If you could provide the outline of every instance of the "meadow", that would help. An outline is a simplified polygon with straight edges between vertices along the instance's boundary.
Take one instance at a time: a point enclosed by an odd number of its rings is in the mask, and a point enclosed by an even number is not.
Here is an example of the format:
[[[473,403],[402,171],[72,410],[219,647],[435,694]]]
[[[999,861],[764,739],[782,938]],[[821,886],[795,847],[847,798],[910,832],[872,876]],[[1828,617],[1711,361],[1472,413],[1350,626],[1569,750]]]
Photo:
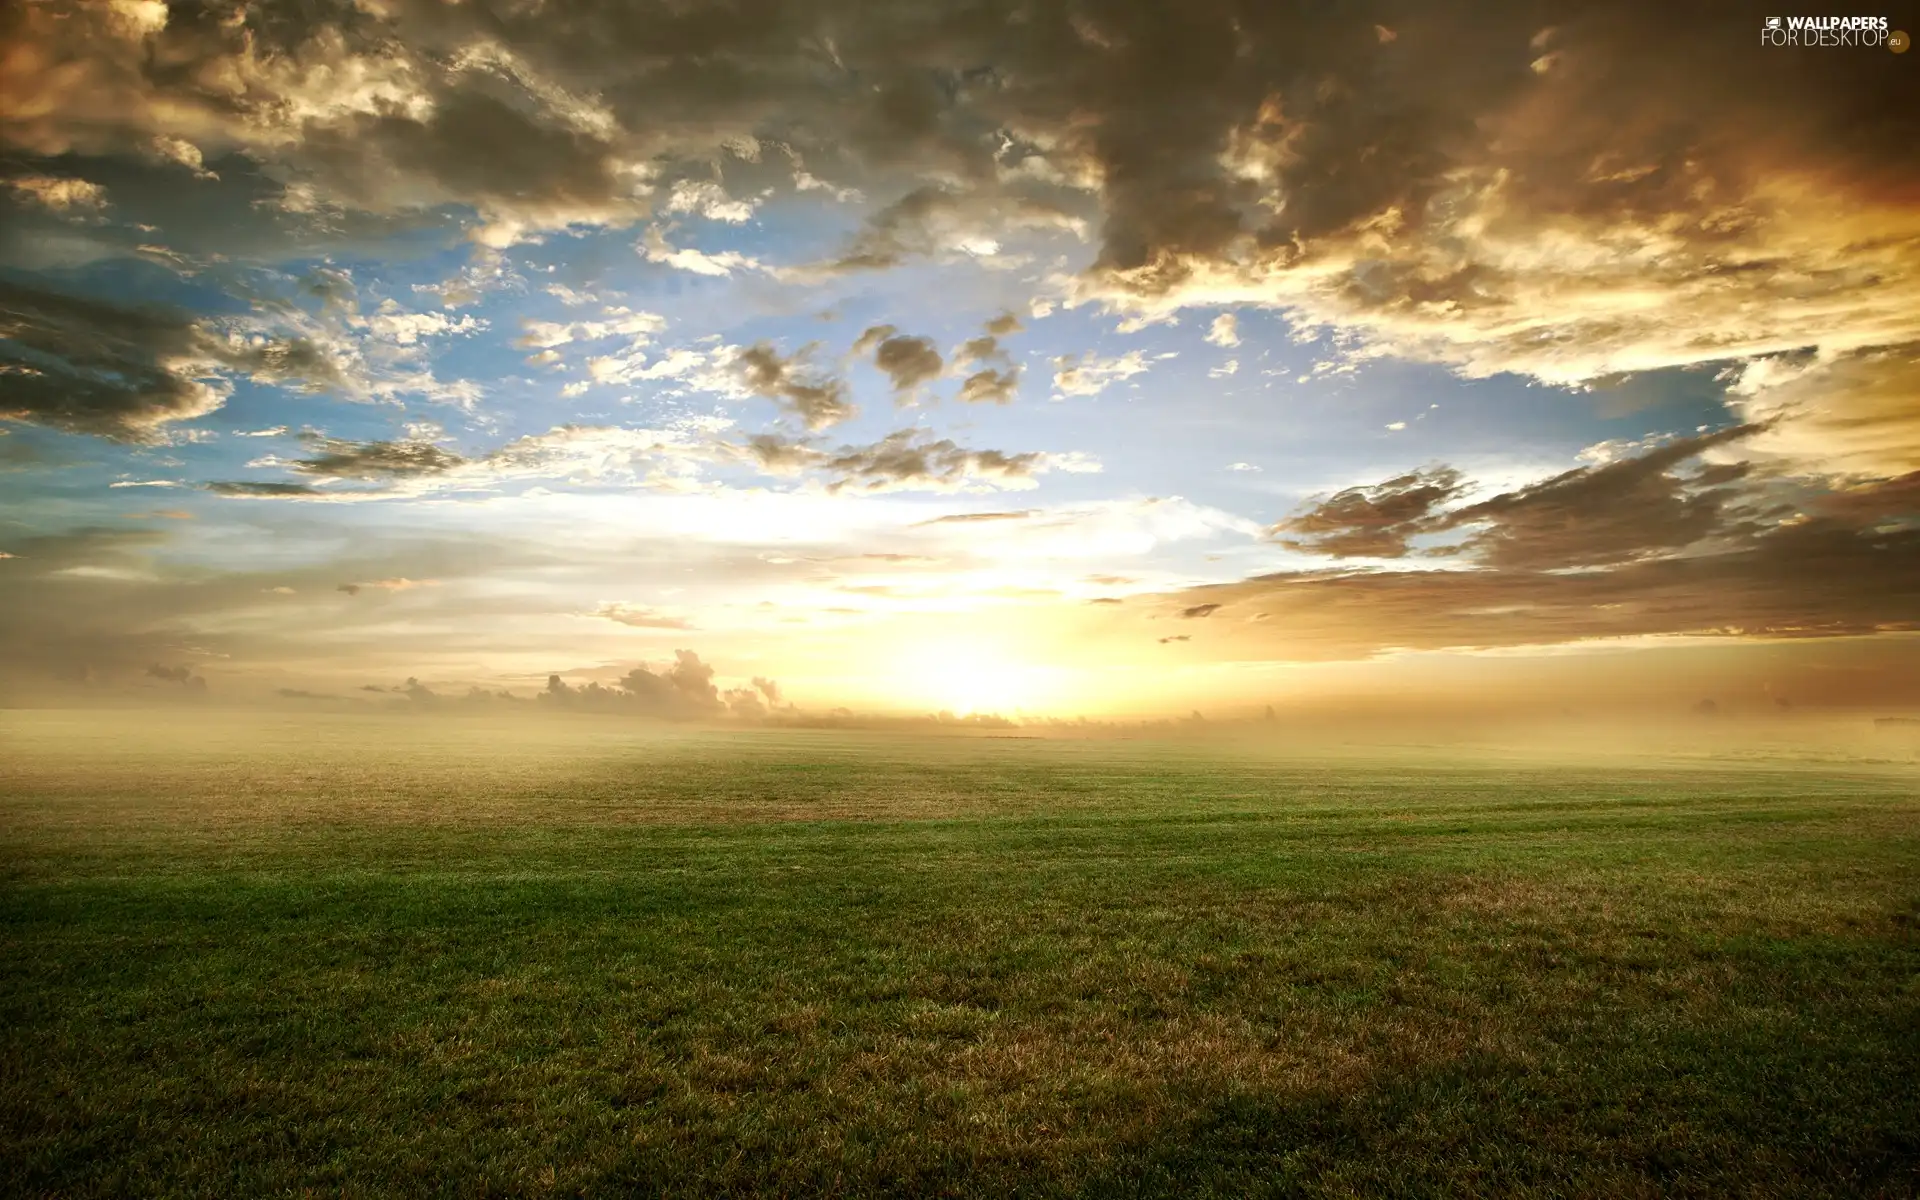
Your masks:
[[[1920,768],[1898,756],[1530,756],[1387,747],[806,731],[649,730],[609,722],[11,712],[0,721],[0,1185],[16,1196],[277,1195],[1776,1196],[1920,1194]]]

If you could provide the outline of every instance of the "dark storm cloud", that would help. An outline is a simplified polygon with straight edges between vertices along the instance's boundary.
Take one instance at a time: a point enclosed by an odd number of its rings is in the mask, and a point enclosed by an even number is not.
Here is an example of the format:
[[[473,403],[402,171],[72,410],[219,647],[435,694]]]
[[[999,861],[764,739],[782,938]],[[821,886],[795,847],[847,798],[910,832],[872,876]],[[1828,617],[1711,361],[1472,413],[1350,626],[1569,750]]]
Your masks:
[[[328,494],[309,484],[281,482],[231,481],[214,481],[205,485],[208,491],[218,495],[233,497],[268,498],[288,499],[321,497]]]
[[[1820,498],[1817,504],[1819,511],[1843,520],[1851,520],[1870,525],[1888,521],[1920,522],[1920,470],[1894,479],[1862,485],[1834,492]]]
[[[1467,538],[1463,549],[1491,567],[1507,569],[1541,569],[1609,565],[1653,554],[1676,551],[1714,537],[1739,537],[1759,529],[1728,506],[1738,494],[1727,487],[1746,473],[1738,466],[1709,468],[1692,479],[1677,479],[1670,470],[1706,451],[1756,434],[1760,427],[1747,425],[1674,442],[1642,455],[1601,466],[1582,468],[1456,511],[1435,524],[1440,529],[1481,526]]]
[[[313,390],[336,385],[342,380],[332,356],[308,339],[223,336],[187,314],[158,306],[130,307],[0,279],[0,417],[129,442],[159,441],[166,425],[217,411],[227,394],[222,372],[236,372],[264,382],[295,382]]]
[[[1307,511],[1277,524],[1271,531],[1288,548],[1335,557],[1398,558],[1409,553],[1408,538],[1419,531],[1441,506],[1461,495],[1465,486],[1460,473],[1450,468],[1441,467],[1412,472],[1372,486],[1346,489],[1313,505]]]
[[[1384,527],[1373,499],[1406,495],[1422,485],[1404,479],[1336,505],[1321,526],[1323,539],[1381,538],[1404,556],[1406,538],[1417,532],[1467,530],[1465,541],[1444,550],[1457,568],[1286,572],[1181,593],[1162,601],[1183,616],[1199,607],[1231,605],[1249,621],[1234,631],[1236,653],[1268,644],[1288,657],[1358,657],[1393,648],[1424,649],[1552,644],[1587,639],[1686,634],[1729,637],[1808,638],[1920,629],[1920,536],[1911,477],[1826,494],[1781,488],[1776,481],[1751,479],[1744,464],[1721,462],[1676,475],[1692,457],[1757,435],[1754,427],[1740,427],[1664,445],[1633,458],[1572,472],[1468,506],[1434,513],[1432,495],[1398,505]],[[1428,472],[1449,495],[1464,490],[1458,474],[1443,468]]]
[[[0,376],[0,417],[133,442],[154,441],[163,425],[204,415],[220,407],[224,396],[212,378],[205,337],[188,317],[168,310],[127,308],[0,280]]]
[[[1762,427],[1746,425],[1672,442],[1642,454],[1606,464],[1580,468],[1473,505],[1444,509],[1469,489],[1459,471],[1439,466],[1397,477],[1376,486],[1344,490],[1273,528],[1288,548],[1335,557],[1401,558],[1412,552],[1410,538],[1465,530],[1464,540],[1428,553],[1465,554],[1490,567],[1536,569],[1607,565],[1687,547],[1711,537],[1732,537],[1754,531],[1751,514],[1729,506],[1740,494],[1729,487],[1745,476],[1746,468],[1736,464],[1713,465],[1684,478],[1672,470],[1710,450],[1754,436]]]
[[[825,428],[851,417],[857,411],[847,396],[844,382],[829,376],[808,374],[803,364],[805,350],[785,359],[768,343],[759,343],[740,352],[735,362],[736,369],[746,386],[755,393],[779,401],[810,430]]]
[[[875,213],[853,245],[832,265],[841,269],[884,269],[897,266],[909,257],[931,254],[938,246],[932,226],[938,218],[959,208],[963,202],[957,193],[944,187],[930,186],[916,189]]]
[[[681,180],[857,187],[880,203],[836,265],[870,269],[1039,226],[1097,229],[1097,249],[1081,294],[1125,307],[1266,303],[1476,376],[1511,370],[1559,384],[1820,347],[1831,387],[1807,396],[1746,392],[1749,417],[1792,402],[1771,443],[1803,464],[1828,465],[1845,445],[1850,467],[1890,476],[1920,467],[1920,417],[1880,404],[1920,336],[1920,165],[1892,148],[1920,143],[1908,61],[1882,51],[1763,48],[1751,12],[1628,1],[1554,11],[1520,0],[1301,7],[1212,0],[1178,6],[1127,0],[1036,7],[1016,0],[877,6],[834,0],[607,6],[592,0],[173,5],[45,0],[1,15],[0,142],[33,164],[19,174],[105,180],[112,212],[135,201],[93,165],[136,157],[216,196],[252,166],[286,182],[278,208],[315,224],[463,206],[479,214],[474,236],[492,246],[571,224],[618,225],[667,203]],[[1861,412],[1888,418],[1882,436],[1857,438]],[[87,169],[42,169],[56,155]]]
[[[375,481],[441,474],[466,464],[467,458],[429,442],[416,440],[352,442],[311,435],[303,439],[318,454],[288,464],[297,473],[318,477]]]
[[[1391,648],[1427,649],[1555,644],[1586,639],[1686,634],[1738,637],[1820,637],[1920,628],[1920,532],[1908,529],[1878,535],[1836,522],[1818,520],[1775,530],[1733,550],[1712,554],[1650,559],[1594,571],[1458,570],[1284,573],[1186,593],[1175,604],[1206,596],[1268,619],[1236,632],[1235,652],[1250,652],[1264,642],[1285,657],[1359,657]]]

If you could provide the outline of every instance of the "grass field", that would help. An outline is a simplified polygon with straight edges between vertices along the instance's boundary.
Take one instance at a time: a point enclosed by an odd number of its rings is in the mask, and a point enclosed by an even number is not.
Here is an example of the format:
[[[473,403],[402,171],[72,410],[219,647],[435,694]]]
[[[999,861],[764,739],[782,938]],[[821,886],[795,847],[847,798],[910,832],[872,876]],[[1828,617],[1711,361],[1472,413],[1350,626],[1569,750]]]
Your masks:
[[[1409,750],[1280,755],[1241,745],[790,732],[649,734],[587,722],[524,733],[459,721],[199,719],[0,712],[0,1178],[8,1195],[587,1194],[1910,1196],[1920,1193],[1920,775],[1911,763],[1619,759],[1580,766]]]

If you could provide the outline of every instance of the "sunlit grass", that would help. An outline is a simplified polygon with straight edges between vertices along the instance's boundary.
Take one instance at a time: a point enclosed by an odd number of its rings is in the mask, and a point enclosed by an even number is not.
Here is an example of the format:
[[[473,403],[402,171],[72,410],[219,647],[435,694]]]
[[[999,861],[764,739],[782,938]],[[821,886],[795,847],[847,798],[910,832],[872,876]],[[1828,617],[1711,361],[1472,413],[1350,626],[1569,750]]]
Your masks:
[[[11,1194],[531,1193],[1192,1194],[1912,1195],[1920,1176],[1920,803],[1910,766],[1476,765],[1403,751],[1307,760],[1221,746],[816,734],[654,734],[590,724],[508,731],[447,721],[135,725],[122,718],[6,714],[0,770],[4,1176]]]

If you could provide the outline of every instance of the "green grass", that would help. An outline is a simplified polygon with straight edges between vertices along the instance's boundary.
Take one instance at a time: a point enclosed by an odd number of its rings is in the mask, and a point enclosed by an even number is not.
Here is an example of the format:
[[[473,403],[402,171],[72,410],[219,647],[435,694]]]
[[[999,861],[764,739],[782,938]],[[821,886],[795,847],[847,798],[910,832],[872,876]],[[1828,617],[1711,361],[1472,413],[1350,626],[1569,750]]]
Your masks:
[[[786,733],[644,736],[599,723],[506,733],[458,722],[246,721],[213,730],[73,714],[0,713],[0,1180],[10,1195],[581,1194],[1908,1196],[1920,1193],[1920,791],[1913,766],[1618,762],[1580,767],[1381,751],[1310,760],[1227,746]]]

